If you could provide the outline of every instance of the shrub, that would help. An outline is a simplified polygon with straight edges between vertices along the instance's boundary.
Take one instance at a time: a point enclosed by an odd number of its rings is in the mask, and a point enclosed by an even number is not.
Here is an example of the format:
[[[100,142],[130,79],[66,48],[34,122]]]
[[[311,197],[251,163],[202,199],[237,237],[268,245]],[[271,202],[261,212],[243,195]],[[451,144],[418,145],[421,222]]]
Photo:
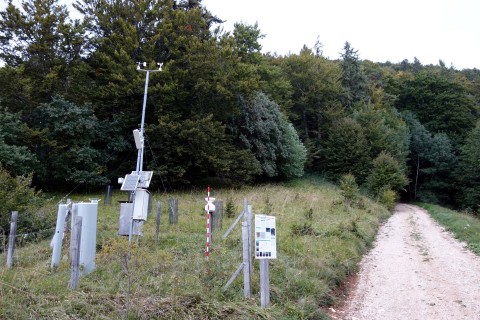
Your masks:
[[[232,197],[230,196],[229,196],[226,201],[225,210],[225,214],[227,218],[231,218],[235,217],[236,213],[237,210]]]
[[[346,174],[344,174],[340,179],[340,183],[341,193],[344,198],[345,202],[350,203],[354,201],[357,198],[359,190],[355,177],[350,173]]]
[[[377,197],[378,201],[384,205],[389,209],[387,210],[392,210],[394,207],[398,199],[398,196],[396,192],[390,189],[384,189],[379,193]]]
[[[396,160],[388,153],[382,151],[378,157],[373,162],[373,168],[370,174],[367,178],[366,185],[369,190],[376,196],[380,196],[384,190],[391,190],[395,192],[401,190],[408,182],[407,178],[403,170],[397,160]]]
[[[47,220],[36,214],[38,208],[40,208],[44,201],[40,195],[40,192],[31,187],[31,183],[32,175],[20,176],[15,177],[11,176],[9,172],[0,165],[0,202],[2,205],[0,213],[0,226],[7,234],[9,231],[10,220],[12,211],[19,211],[19,218],[17,228],[18,231],[37,231],[47,223]]]

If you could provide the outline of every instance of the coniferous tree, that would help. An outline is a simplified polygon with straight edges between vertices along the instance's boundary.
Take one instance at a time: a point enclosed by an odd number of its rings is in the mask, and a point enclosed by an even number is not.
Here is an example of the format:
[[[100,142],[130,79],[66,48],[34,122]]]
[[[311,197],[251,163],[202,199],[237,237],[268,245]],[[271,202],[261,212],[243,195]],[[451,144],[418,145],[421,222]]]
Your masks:
[[[66,5],[60,4],[59,0],[23,0],[19,8],[10,2],[5,10],[0,13],[0,58],[9,66],[20,69],[23,80],[19,88],[24,99],[21,103],[21,111],[28,114],[40,103],[48,102],[54,94],[67,94],[70,90],[69,76],[72,68],[79,63],[84,50],[85,39],[83,27],[78,21],[71,21]],[[11,111],[20,111],[18,106],[9,106],[10,108],[17,107]],[[19,92],[13,92],[9,94],[18,96]]]
[[[346,91],[346,106],[351,107],[356,103],[360,101],[366,101],[368,96],[366,78],[361,66],[361,63],[358,55],[358,51],[351,47],[349,42],[346,42],[344,46],[344,51],[341,55],[342,59],[341,63],[342,73],[342,80],[341,82]]]

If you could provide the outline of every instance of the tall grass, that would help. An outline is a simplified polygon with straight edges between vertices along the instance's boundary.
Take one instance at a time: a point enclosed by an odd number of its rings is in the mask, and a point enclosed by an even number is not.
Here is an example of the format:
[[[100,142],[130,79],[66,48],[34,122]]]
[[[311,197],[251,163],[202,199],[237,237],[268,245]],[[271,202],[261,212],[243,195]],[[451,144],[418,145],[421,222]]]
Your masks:
[[[480,256],[480,221],[477,217],[464,213],[451,210],[437,205],[424,203],[419,203],[419,205],[428,211],[434,219],[444,226],[446,230],[452,232],[456,238],[467,243],[468,248]]]
[[[242,209],[244,197],[252,204],[253,214],[266,213],[277,216],[277,241],[278,259],[270,261],[271,307],[264,310],[259,307],[259,264],[255,261],[252,281],[254,298],[244,300],[241,274],[225,292],[223,287],[242,260],[242,249],[239,225],[224,241],[221,236],[235,218],[224,218],[223,229],[214,233],[209,260],[205,258],[205,233],[206,221],[204,211],[206,190],[195,190],[170,194],[160,193],[153,194],[154,202],[161,201],[163,206],[159,243],[155,241],[155,215],[149,218],[143,229],[144,234],[129,245],[127,238],[117,236],[119,209],[117,205],[105,206],[101,201],[98,214],[96,269],[91,274],[81,277],[78,290],[66,289],[70,275],[67,244],[63,245],[61,265],[55,272],[49,270],[51,255],[48,240],[17,250],[15,268],[7,270],[0,266],[0,318],[21,319],[200,319],[327,319],[321,308],[334,302],[333,289],[345,280],[348,275],[356,270],[362,255],[372,243],[379,225],[390,213],[385,208],[365,198],[360,209],[347,204],[337,187],[317,179],[303,179],[284,184],[271,184],[239,189],[212,189],[212,197],[231,201],[239,214]],[[177,198],[179,202],[179,221],[177,225],[169,225],[166,210],[168,198]],[[126,199],[126,193],[115,192],[112,203]],[[73,200],[86,200],[104,195],[77,195]],[[295,231],[299,225],[307,225],[312,232],[306,233]]]

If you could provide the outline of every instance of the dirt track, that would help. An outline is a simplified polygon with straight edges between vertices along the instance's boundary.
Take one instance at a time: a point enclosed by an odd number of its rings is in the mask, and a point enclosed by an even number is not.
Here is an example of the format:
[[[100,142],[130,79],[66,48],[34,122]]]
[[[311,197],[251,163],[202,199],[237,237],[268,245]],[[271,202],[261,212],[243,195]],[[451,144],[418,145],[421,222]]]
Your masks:
[[[393,215],[380,230],[373,249],[362,261],[357,283],[352,289],[348,300],[342,310],[331,309],[330,315],[335,319],[369,319],[423,319],[480,319],[480,258],[465,249],[463,245],[442,229],[423,209],[410,205],[401,204],[396,207]]]

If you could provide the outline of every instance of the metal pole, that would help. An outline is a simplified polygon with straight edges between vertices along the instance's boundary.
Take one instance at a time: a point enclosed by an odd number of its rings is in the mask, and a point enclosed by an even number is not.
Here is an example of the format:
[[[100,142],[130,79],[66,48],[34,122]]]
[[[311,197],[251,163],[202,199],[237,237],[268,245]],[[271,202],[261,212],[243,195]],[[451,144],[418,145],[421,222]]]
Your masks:
[[[144,127],[146,110],[146,106],[148,90],[149,76],[150,70],[146,70],[146,76],[144,94],[143,104],[142,111],[141,124],[140,131],[142,135],[143,138],[144,136]],[[144,148],[144,144],[142,141],[142,146],[139,150],[138,160],[137,167],[137,171],[143,171],[143,162]]]

